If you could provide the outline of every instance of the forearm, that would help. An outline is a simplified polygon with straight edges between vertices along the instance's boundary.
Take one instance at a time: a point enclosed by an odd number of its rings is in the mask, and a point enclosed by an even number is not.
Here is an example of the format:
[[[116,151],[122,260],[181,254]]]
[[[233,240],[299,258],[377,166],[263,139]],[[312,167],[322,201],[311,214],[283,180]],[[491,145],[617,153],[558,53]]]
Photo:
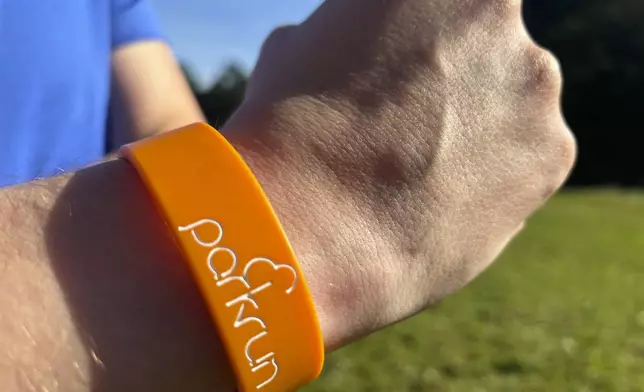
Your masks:
[[[37,390],[62,391],[169,391],[232,390],[234,383],[211,322],[191,277],[148,198],[135,172],[126,162],[117,160],[94,166],[79,173],[0,191],[0,251],[2,274],[0,289],[0,390],[9,392]]]
[[[165,43],[158,41],[142,41],[119,48],[112,55],[112,95],[110,105],[110,137],[115,147],[196,122],[204,121],[204,116],[192,91],[170,49]]]
[[[110,125],[108,130],[110,139],[111,148],[115,149],[126,144],[191,124],[197,122],[204,122],[205,118],[194,98],[190,97],[184,102],[175,106],[172,110],[162,113],[158,111],[144,114],[136,113],[130,113],[132,108],[123,107],[124,103],[114,103],[110,113]]]
[[[172,110],[165,113],[156,112],[147,114],[127,114],[128,108],[111,109],[111,122],[109,131],[112,147],[117,148],[126,144],[178,128],[192,123],[205,121],[205,117],[201,111],[195,100],[191,97],[187,102],[176,106]]]

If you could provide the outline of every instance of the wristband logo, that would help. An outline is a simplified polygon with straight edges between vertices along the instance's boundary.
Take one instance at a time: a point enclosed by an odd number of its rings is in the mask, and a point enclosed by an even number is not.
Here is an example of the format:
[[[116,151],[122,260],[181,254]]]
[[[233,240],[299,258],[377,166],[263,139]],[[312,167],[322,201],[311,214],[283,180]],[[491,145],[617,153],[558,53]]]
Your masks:
[[[279,264],[268,258],[256,257],[247,262],[237,275],[232,274],[238,269],[238,260],[237,255],[232,249],[220,246],[224,233],[223,226],[217,221],[210,219],[203,219],[186,226],[178,226],[179,233],[190,233],[195,243],[210,250],[206,259],[208,268],[212,275],[217,287],[221,288],[235,285],[243,289],[244,293],[226,302],[225,307],[230,308],[237,307],[237,315],[233,323],[235,330],[244,327],[246,331],[251,324],[259,327],[259,332],[249,337],[246,341],[244,353],[252,373],[256,373],[265,368],[272,368],[272,372],[268,378],[262,380],[257,384],[256,389],[260,389],[274,381],[280,371],[275,351],[271,351],[261,356],[253,355],[251,348],[269,334],[269,329],[264,320],[258,315],[246,316],[247,309],[252,308],[256,311],[260,310],[259,299],[258,295],[270,289],[282,289],[287,296],[292,293],[298,283],[298,275],[294,268],[289,265]],[[197,230],[217,233],[211,241],[204,240]]]

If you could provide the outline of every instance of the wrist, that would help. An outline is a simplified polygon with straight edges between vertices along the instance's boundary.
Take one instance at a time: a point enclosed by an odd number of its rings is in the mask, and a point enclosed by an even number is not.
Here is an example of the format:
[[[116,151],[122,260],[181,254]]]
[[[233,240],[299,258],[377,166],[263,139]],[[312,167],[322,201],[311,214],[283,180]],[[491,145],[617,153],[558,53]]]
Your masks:
[[[225,355],[188,268],[175,246],[134,169],[121,159],[89,168],[76,174],[61,193],[51,214],[47,235],[51,263],[66,297],[78,331],[84,341],[86,352],[93,360],[93,382],[105,391],[135,390],[139,391],[206,390],[228,391],[233,389],[235,384]]]
[[[342,256],[333,251],[338,245],[330,246],[326,242],[331,239],[320,234],[315,222],[323,225],[330,208],[334,208],[335,196],[331,196],[323,185],[325,181],[311,172],[307,172],[305,167],[300,166],[301,171],[296,174],[286,168],[287,164],[268,142],[255,139],[245,132],[238,132],[237,127],[234,132],[227,132],[228,139],[242,156],[257,178],[276,213],[301,266],[312,295],[323,334],[326,350],[331,351],[345,344],[353,338],[351,309],[357,298],[354,294],[361,289],[352,283],[358,283],[346,276],[339,276],[333,266]],[[304,201],[302,191],[317,194],[318,206],[312,206]]]

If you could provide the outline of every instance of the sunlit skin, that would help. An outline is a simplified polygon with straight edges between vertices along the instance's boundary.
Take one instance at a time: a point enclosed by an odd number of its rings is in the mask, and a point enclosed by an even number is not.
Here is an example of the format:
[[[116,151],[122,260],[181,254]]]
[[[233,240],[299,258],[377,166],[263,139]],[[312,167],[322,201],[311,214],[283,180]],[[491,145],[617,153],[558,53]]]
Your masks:
[[[533,43],[522,24],[519,1],[497,0],[328,0],[302,25],[279,29],[267,40],[244,102],[224,131],[255,173],[277,211],[305,273],[315,301],[328,351],[412,315],[465,285],[493,261],[533,212],[564,183],[576,156],[575,142],[560,113],[561,78],[556,59]],[[221,347],[191,277],[133,169],[119,160],[99,164],[81,172],[0,191],[0,248],[3,271],[0,290],[0,391],[232,391],[235,384]]]

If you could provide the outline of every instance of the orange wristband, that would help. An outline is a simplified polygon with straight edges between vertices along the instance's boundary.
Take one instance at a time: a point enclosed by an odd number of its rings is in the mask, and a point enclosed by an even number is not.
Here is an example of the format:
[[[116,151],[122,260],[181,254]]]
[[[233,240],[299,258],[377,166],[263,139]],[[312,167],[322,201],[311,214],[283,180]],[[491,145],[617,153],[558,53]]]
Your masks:
[[[276,216],[255,177],[239,155],[223,136],[207,125],[198,123],[123,147],[121,153],[137,170],[156,203],[191,269],[206,302],[232,364],[241,390],[245,392],[258,390],[279,392],[292,391],[316,378],[321,371],[324,358],[324,347],[318,319],[304,276]]]

